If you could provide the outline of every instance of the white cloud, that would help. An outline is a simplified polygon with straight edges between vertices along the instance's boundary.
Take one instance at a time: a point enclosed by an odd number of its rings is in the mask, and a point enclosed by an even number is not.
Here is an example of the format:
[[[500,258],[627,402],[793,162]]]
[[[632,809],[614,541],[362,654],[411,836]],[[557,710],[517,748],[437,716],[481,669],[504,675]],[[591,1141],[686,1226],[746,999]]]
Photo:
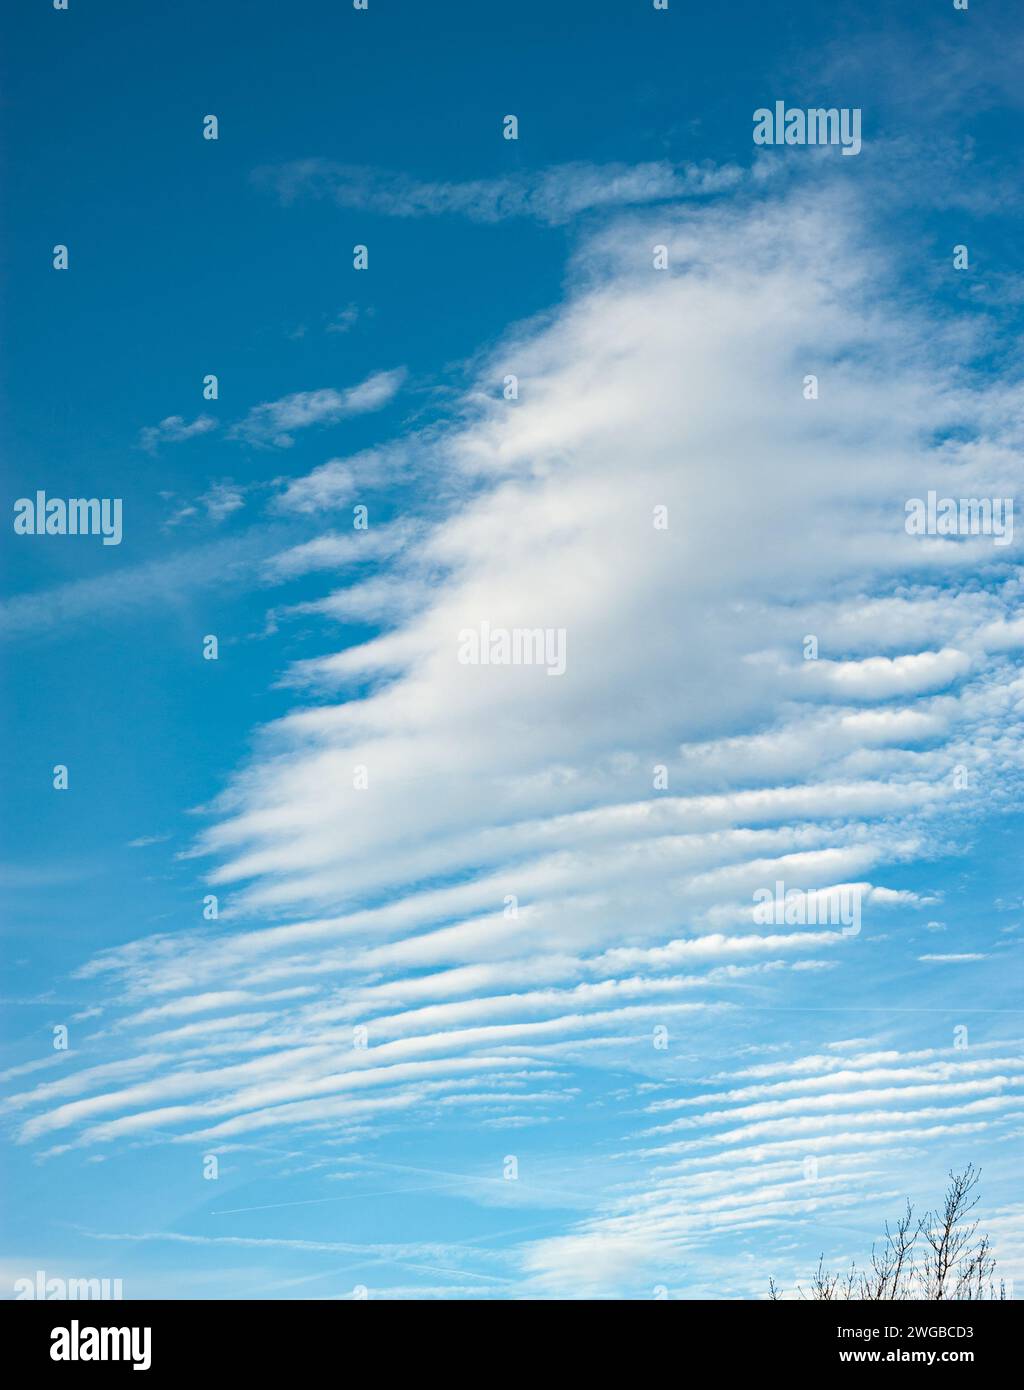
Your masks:
[[[292,447],[295,431],[315,425],[330,424],[347,417],[380,409],[390,401],[399,390],[405,377],[405,370],[400,368],[373,374],[357,385],[340,391],[333,388],[296,392],[277,400],[252,407],[246,417],[231,428],[229,436],[252,444],[285,448]]]
[[[325,331],[329,333],[343,334],[348,332],[359,319],[359,306],[349,303],[327,324]]]
[[[971,659],[964,653],[949,648],[939,652],[925,652],[909,654],[893,659],[885,656],[874,657],[861,661],[834,662],[827,660],[807,661],[800,670],[806,684],[844,699],[883,699],[929,692],[944,688],[968,672]]]
[[[338,533],[330,532],[276,554],[267,563],[267,576],[281,580],[294,578],[322,570],[337,570],[386,558],[401,550],[412,539],[413,529],[409,524],[397,522],[392,524],[376,525],[366,530]]]
[[[165,418],[156,426],[145,427],[141,430],[139,438],[140,446],[150,452],[155,452],[161,444],[181,442],[210,432],[218,427],[216,419],[207,415],[201,415],[189,423],[182,416],[174,415]]]
[[[918,957],[921,962],[957,963],[978,961],[988,959],[988,955],[984,953],[949,953],[945,954],[925,954]]]

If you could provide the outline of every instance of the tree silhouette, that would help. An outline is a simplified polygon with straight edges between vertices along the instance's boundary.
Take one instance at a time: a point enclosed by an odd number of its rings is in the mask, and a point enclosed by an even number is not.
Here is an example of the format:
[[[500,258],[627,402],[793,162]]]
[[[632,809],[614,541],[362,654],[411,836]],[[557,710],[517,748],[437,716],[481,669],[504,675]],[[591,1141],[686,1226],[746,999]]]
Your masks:
[[[847,1273],[826,1270],[822,1254],[808,1290],[797,1285],[797,1297],[810,1301],[1003,1300],[1009,1296],[1004,1282],[994,1283],[996,1263],[988,1234],[978,1234],[978,1222],[968,1220],[979,1199],[976,1192],[980,1172],[970,1165],[960,1173],[953,1171],[941,1206],[916,1219],[910,1200],[894,1227],[885,1224],[884,1239],[872,1246],[868,1267],[859,1271],[853,1261]],[[769,1298],[778,1301],[784,1295],[774,1279],[769,1279]]]

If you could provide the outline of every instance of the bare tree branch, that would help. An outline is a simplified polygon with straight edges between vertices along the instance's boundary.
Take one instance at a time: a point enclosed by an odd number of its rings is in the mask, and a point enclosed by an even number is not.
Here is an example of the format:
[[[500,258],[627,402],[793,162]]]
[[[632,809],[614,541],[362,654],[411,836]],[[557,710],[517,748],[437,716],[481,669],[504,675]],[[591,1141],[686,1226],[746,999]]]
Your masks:
[[[978,1235],[978,1221],[969,1219],[978,1201],[977,1189],[980,1173],[970,1163],[962,1173],[949,1172],[950,1181],[941,1207],[916,1220],[910,1200],[894,1228],[886,1222],[883,1241],[872,1246],[869,1268],[859,1274],[853,1262],[845,1275],[826,1270],[822,1253],[808,1292],[798,1285],[797,1297],[811,1301],[861,1300],[878,1301],[1007,1299],[1005,1283],[994,1284],[996,1263],[988,1234]],[[774,1279],[770,1279],[769,1297],[778,1302],[783,1294]]]

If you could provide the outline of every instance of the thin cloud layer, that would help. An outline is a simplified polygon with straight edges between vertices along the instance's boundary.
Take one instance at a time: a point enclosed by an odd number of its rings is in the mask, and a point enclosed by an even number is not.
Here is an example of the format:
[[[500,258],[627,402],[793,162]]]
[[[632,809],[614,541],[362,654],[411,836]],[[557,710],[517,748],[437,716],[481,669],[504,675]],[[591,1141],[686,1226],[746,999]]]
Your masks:
[[[744,175],[738,166],[654,161],[638,165],[574,162],[531,172],[520,172],[496,178],[461,181],[423,181],[404,174],[317,158],[310,158],[254,171],[255,183],[272,189],[286,205],[299,197],[328,198],[340,206],[401,218],[458,214],[476,222],[492,223],[512,218],[527,218],[551,225],[562,224],[587,211],[713,195],[737,187]]]

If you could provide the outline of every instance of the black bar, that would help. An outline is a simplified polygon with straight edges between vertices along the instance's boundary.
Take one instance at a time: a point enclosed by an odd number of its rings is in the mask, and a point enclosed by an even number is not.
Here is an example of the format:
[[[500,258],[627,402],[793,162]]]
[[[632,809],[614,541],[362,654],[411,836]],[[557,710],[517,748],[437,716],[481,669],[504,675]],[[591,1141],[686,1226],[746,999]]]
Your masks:
[[[7,1363],[69,1383],[83,1376],[133,1374],[134,1360],[81,1360],[97,1341],[86,1329],[135,1329],[138,1335],[131,1345],[121,1333],[107,1337],[107,1346],[149,1360],[145,1382],[199,1375],[258,1376],[262,1382],[285,1372],[309,1380],[386,1372],[390,1381],[407,1364],[419,1379],[442,1357],[469,1382],[478,1377],[482,1365],[471,1349],[481,1334],[498,1350],[503,1379],[519,1364],[533,1376],[565,1361],[568,1369],[578,1368],[577,1356],[586,1348],[633,1365],[631,1377],[656,1361],[681,1376],[701,1365],[711,1375],[747,1371],[773,1378],[793,1370],[836,1371],[879,1364],[915,1364],[1004,1370],[1015,1363],[1020,1321],[1014,1302],[913,1303],[735,1302],[676,1301],[675,1308],[587,1302],[493,1304],[391,1303],[369,1299],[351,1307],[351,1301],[242,1301],[6,1302],[2,1329]],[[57,1361],[50,1354],[75,1348],[81,1359]]]

